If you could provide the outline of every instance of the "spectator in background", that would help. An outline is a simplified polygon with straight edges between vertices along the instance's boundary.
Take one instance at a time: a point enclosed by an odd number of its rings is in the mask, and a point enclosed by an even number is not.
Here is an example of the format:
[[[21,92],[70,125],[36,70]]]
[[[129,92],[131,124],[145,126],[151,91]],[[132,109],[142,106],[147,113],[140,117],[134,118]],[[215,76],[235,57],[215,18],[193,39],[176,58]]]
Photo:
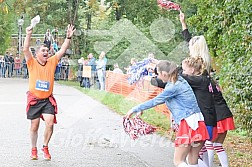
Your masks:
[[[4,60],[5,64],[4,69],[4,74],[3,75],[5,79],[6,73],[7,71],[7,77],[10,77],[10,63],[9,52],[5,52],[7,53],[4,55]]]
[[[94,71],[95,71],[96,65],[96,61],[95,63],[96,60],[92,53],[89,53],[88,57],[86,58],[88,58],[87,65],[90,66],[91,66],[91,70]]]
[[[9,77],[10,73],[10,63],[9,52],[6,52],[4,56],[4,75],[3,73],[4,78],[7,77]]]
[[[13,76],[14,66],[14,60],[13,55],[11,52],[9,57],[10,63],[10,74],[9,72],[11,78]]]
[[[52,36],[50,30],[51,29],[47,29],[46,33],[45,34],[45,35],[50,42],[52,42]]]
[[[14,64],[14,68],[16,77],[19,77],[21,72],[21,61],[19,57],[19,54],[17,54],[16,58],[15,56]]]
[[[61,62],[62,66],[62,68],[63,80],[68,80],[69,70],[70,63],[68,57],[63,57]]]
[[[113,71],[114,73],[118,73],[123,74],[123,72],[119,67],[118,63],[115,63],[114,66],[114,70]]]
[[[82,56],[79,60],[78,58],[78,66],[77,79],[80,83],[80,87],[81,86],[82,80],[83,79],[82,76],[84,62],[84,58]]]
[[[4,72],[5,70],[4,71],[5,65],[4,67],[5,63],[4,60],[4,56],[0,56],[0,77],[3,77],[4,76]]]
[[[96,60],[92,53],[89,53],[88,58],[87,65],[90,66],[91,66],[91,77],[89,81],[90,85],[90,86],[94,85],[96,70]]]
[[[51,34],[52,33],[54,41],[56,40],[57,41],[58,40],[58,36],[59,32],[58,31],[58,27],[56,27],[52,30]]]
[[[107,60],[108,61],[106,57],[106,52],[104,51],[103,50],[100,54],[103,58],[106,64],[107,64]],[[106,71],[106,65],[104,70]]]
[[[70,61],[67,55],[65,59],[66,71],[66,78],[64,79],[68,80],[69,76],[70,66]]]
[[[96,66],[98,78],[100,87],[100,90],[105,90],[105,74],[107,59],[105,59],[105,52],[101,52],[100,57],[99,55],[99,59],[96,63],[97,66]]]
[[[54,40],[53,43],[53,47],[54,53],[58,51],[59,50],[57,42],[57,40]]]
[[[41,44],[41,40],[40,39],[36,39],[36,46],[40,46]]]
[[[61,62],[59,61],[56,67],[55,74],[55,79],[57,82],[60,78],[60,75],[62,66]]]
[[[23,78],[28,78],[28,71],[25,57],[22,62],[23,76]]]
[[[50,41],[48,36],[45,35],[44,42],[44,43],[50,51],[51,48],[51,41]]]

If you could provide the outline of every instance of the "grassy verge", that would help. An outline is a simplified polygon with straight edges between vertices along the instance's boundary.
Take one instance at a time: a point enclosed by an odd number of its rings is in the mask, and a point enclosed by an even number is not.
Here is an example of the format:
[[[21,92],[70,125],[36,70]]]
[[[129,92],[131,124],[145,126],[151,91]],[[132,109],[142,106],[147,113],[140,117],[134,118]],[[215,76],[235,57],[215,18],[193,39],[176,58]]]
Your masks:
[[[109,92],[92,89],[81,88],[78,82],[66,81],[59,81],[56,83],[63,84],[69,86],[71,86],[79,90],[83,93],[89,96],[107,106],[113,111],[121,115],[125,115],[130,109],[139,103],[136,102],[132,100],[128,99],[121,95],[114,94]],[[159,128],[158,133],[163,134],[167,131],[168,131],[170,126],[169,119],[162,113],[157,112],[153,109],[150,109],[145,111],[141,118],[147,122]]]

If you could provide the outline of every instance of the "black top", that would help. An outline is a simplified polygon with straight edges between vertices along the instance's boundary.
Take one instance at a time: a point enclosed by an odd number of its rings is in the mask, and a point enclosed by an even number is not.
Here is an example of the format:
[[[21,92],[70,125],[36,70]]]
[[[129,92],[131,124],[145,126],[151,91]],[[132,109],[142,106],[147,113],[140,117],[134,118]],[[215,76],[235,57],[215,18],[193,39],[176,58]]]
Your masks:
[[[218,85],[212,80],[211,79],[212,90],[213,88],[214,100],[215,108],[217,116],[217,121],[224,120],[222,119],[228,118],[233,116],[233,115],[228,106],[222,94]]]
[[[47,39],[47,40],[44,41],[44,43],[50,51],[51,43],[51,41]]]
[[[11,55],[9,58],[9,62],[12,63],[14,63],[14,59]]]
[[[186,29],[182,31],[182,35],[185,41],[189,42],[192,37],[191,34],[190,34],[188,29]]]
[[[165,83],[160,79],[156,77],[151,78],[151,81],[150,81],[152,85],[157,87],[162,88],[164,89],[166,84],[167,83]]]
[[[5,55],[4,58],[5,63],[10,63],[10,59],[8,55]]]
[[[182,77],[189,83],[193,90],[195,95],[200,109],[204,117],[205,124],[208,126],[216,126],[217,124],[217,118],[214,104],[214,100],[213,93],[212,94],[209,90],[210,82],[210,77],[203,75],[198,76],[194,76],[186,75],[182,74]]]

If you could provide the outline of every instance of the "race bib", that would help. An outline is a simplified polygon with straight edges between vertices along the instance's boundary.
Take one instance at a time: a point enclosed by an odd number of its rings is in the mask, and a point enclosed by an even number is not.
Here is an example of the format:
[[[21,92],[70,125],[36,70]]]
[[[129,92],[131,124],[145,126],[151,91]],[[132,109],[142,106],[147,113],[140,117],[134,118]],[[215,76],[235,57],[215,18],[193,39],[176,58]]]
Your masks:
[[[36,87],[35,88],[36,90],[45,91],[49,91],[50,86],[50,82],[46,81],[37,80],[36,83]]]

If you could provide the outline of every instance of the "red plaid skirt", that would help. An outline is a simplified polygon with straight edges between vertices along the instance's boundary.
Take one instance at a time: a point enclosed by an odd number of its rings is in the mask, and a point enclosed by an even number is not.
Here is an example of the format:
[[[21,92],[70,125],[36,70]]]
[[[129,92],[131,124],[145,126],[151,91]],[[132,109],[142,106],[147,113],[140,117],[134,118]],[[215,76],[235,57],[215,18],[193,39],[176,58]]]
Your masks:
[[[226,131],[230,130],[234,130],[235,128],[233,117],[229,117],[229,118],[224,119],[217,122],[217,132],[220,133],[224,133]]]
[[[215,127],[217,126],[213,127],[212,138],[211,142],[212,141],[214,141],[218,136],[217,127]]]
[[[209,137],[207,129],[205,124],[204,121],[199,121],[199,127],[195,130],[194,130],[190,127],[189,126],[185,120],[182,120],[179,126],[179,128],[176,134],[175,142],[175,146],[177,147],[184,144],[184,145],[193,144],[195,142],[201,141],[205,141],[205,140],[209,139]]]

